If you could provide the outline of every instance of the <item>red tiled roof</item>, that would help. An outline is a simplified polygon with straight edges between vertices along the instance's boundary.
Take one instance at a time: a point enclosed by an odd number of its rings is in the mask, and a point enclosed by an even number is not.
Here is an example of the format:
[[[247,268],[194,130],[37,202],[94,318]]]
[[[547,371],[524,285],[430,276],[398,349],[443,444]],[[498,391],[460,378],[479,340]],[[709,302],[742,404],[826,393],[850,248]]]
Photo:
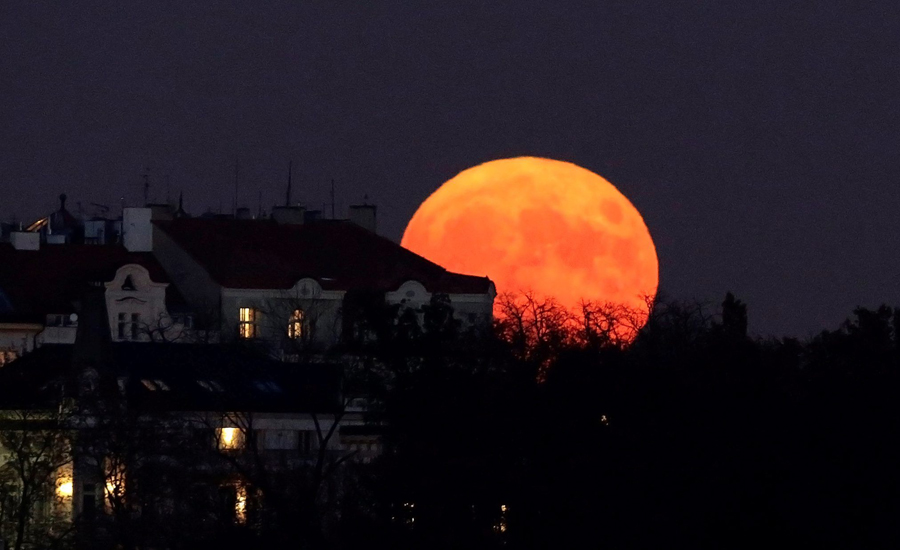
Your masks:
[[[43,322],[47,314],[73,312],[73,302],[80,299],[85,289],[92,283],[112,281],[117,269],[126,264],[137,264],[146,268],[154,282],[170,282],[168,277],[156,259],[149,253],[130,253],[122,246],[64,244],[54,245],[42,244],[39,251],[16,250],[10,243],[0,243],[0,320]],[[167,303],[171,306],[183,303],[183,299],[172,284],[167,289]]]
[[[288,289],[304,277],[314,278],[326,290],[349,290],[353,289],[394,290],[407,280],[417,280],[430,292],[479,294],[489,292],[492,284],[488,278],[453,273],[389,240],[348,221],[325,220],[298,225],[280,225],[270,220],[229,220],[184,219],[154,222],[206,269],[210,276],[225,288]]]

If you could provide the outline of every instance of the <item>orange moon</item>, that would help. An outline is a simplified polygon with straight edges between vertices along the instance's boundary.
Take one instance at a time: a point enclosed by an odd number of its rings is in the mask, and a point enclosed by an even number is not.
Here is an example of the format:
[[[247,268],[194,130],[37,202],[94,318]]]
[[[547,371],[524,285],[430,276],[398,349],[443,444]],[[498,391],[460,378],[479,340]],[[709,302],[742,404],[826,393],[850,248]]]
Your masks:
[[[579,311],[583,301],[620,305],[647,313],[647,297],[655,297],[658,286],[658,260],[654,243],[640,213],[623,194],[601,176],[571,163],[541,158],[521,157],[492,161],[467,169],[445,183],[422,203],[407,226],[401,245],[454,272],[489,277],[495,284],[499,293],[532,291],[537,297],[550,297],[574,312]]]

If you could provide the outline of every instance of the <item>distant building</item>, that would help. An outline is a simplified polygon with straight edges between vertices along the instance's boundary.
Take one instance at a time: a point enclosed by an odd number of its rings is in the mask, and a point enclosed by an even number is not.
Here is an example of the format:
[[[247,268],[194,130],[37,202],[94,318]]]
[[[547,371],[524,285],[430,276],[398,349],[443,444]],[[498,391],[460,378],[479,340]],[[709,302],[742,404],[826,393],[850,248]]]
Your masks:
[[[75,406],[81,427],[101,424],[108,410],[128,411],[151,423],[179,423],[188,434],[201,433],[201,450],[242,453],[251,438],[265,468],[292,468],[320,460],[334,452],[366,463],[380,453],[380,426],[366,421],[367,396],[348,393],[342,379],[347,356],[321,354],[342,343],[355,328],[350,318],[355,306],[363,302],[422,320],[433,299],[450,306],[461,330],[490,328],[495,288],[489,278],[452,273],[376,234],[376,208],[368,203],[350,207],[350,220],[321,220],[321,213],[296,206],[275,207],[270,218],[254,219],[248,209],[239,209],[232,215],[188,216],[181,205],[152,204],[145,208],[124,208],[119,220],[98,216],[83,221],[67,211],[63,194],[58,210],[24,228],[5,224],[0,249],[0,429],[23,429],[24,423],[9,418],[49,418]],[[86,517],[123,487],[127,491],[152,489],[158,482],[121,485],[94,468],[84,450],[74,449],[74,462],[60,469],[54,495],[48,495],[48,507],[66,518]],[[246,521],[250,499],[246,480],[210,465],[198,464],[212,489],[228,491],[235,522]],[[94,409],[98,395],[116,403]],[[41,420],[32,423],[37,431],[47,424]],[[302,365],[293,365],[308,350]]]
[[[278,223],[273,220],[186,220],[152,221],[151,237],[153,253],[195,312],[219,316],[223,339],[234,338],[266,340],[290,350],[290,340],[302,340],[326,348],[340,342],[345,325],[342,315],[348,298],[358,291],[380,296],[386,304],[421,310],[435,294],[446,294],[462,327],[490,327],[495,287],[489,279],[453,273],[350,221],[324,220],[307,223]]]

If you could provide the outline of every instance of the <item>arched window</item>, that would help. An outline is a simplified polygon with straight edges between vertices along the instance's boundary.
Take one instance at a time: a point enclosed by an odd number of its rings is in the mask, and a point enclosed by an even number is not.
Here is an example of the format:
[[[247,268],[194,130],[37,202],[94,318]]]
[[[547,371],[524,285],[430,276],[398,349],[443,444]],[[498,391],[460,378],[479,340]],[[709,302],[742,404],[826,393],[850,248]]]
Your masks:
[[[292,339],[302,339],[305,335],[305,325],[304,312],[300,309],[295,309],[291,315],[288,326],[288,336]]]

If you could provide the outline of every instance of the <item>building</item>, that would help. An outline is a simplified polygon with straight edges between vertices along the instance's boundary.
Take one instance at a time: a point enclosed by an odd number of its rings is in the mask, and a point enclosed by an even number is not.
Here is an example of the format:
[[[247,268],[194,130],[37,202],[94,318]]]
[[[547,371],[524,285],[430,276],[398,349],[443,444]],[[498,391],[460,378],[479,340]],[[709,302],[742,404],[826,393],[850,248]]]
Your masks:
[[[289,340],[299,340],[325,349],[340,342],[345,325],[342,315],[346,300],[355,293],[373,293],[382,297],[385,303],[420,310],[437,294],[446,294],[462,327],[490,326],[495,291],[490,279],[452,273],[351,221],[323,220],[310,223],[279,223],[274,220],[217,220],[183,219],[151,222],[153,254],[184,294],[194,312],[219,317],[224,337],[268,340],[285,350],[292,349]]]
[[[13,232],[9,243],[0,243],[0,365],[44,344],[74,344],[78,323],[78,304],[87,290],[97,287],[104,288],[110,330],[114,341],[148,341],[155,339],[180,340],[185,325],[190,328],[192,320],[183,297],[170,282],[166,272],[150,252],[130,252],[121,245],[50,244],[41,242],[36,232]]]
[[[12,230],[0,250],[0,433],[64,433],[70,460],[56,468],[45,511],[72,520],[135,492],[148,464],[171,465],[187,450],[203,459],[200,471],[183,465],[167,474],[178,480],[189,470],[206,480],[206,489],[223,489],[233,521],[246,523],[252,503],[252,467],[238,467],[251,454],[259,475],[271,476],[343,455],[365,463],[380,453],[379,430],[368,421],[366,395],[349,393],[344,382],[348,360],[334,353],[355,329],[350,320],[356,304],[363,300],[421,320],[434,300],[451,305],[455,320],[462,329],[480,330],[491,326],[494,287],[489,279],[453,273],[376,234],[374,206],[352,206],[350,220],[325,220],[296,206],[275,208],[270,218],[254,219],[248,215],[189,218],[180,207],[126,208],[118,225],[102,218],[80,222],[66,213],[64,197],[59,211],[24,230]],[[137,430],[178,444],[149,446],[138,462],[119,464],[108,443],[89,444],[98,426]],[[175,498],[161,493],[159,515],[174,513],[166,503]]]

